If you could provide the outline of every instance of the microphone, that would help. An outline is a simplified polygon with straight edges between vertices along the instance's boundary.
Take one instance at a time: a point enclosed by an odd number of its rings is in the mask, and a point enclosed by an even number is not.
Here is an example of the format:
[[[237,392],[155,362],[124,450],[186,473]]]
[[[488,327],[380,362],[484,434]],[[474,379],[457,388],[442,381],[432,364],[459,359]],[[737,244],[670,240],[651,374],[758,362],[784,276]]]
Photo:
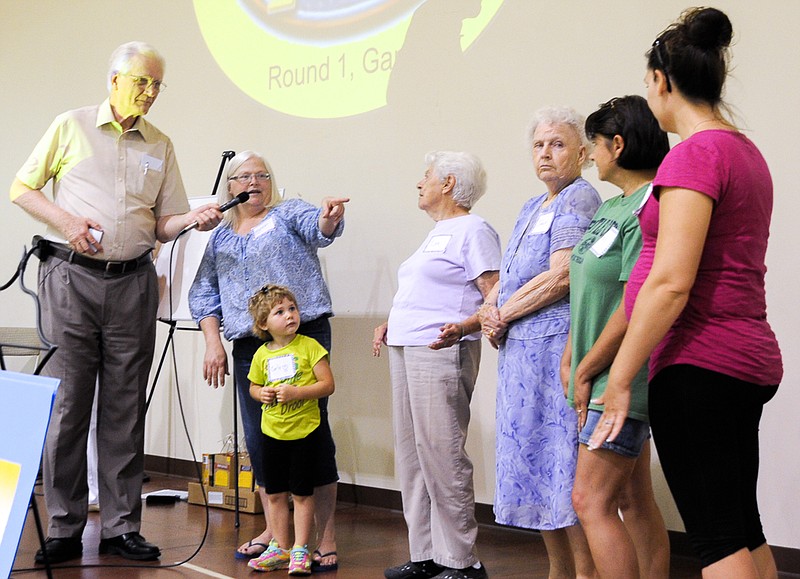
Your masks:
[[[224,212],[239,204],[246,202],[250,196],[250,192],[244,191],[233,198],[219,207],[220,212]],[[185,227],[180,233],[179,236],[193,229],[197,228],[199,224],[196,221]]]
[[[246,202],[250,196],[250,192],[244,191],[233,198],[219,207],[220,212],[224,212],[239,204]]]

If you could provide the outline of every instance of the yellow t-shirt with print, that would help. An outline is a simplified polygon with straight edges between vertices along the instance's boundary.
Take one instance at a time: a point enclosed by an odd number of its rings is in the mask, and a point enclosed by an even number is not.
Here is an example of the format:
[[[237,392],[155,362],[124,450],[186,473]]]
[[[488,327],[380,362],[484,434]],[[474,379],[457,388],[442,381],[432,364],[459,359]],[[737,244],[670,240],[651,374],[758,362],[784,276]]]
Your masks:
[[[248,376],[250,382],[268,387],[275,387],[282,384],[291,384],[299,388],[316,383],[317,379],[313,372],[313,367],[328,354],[327,350],[312,338],[298,334],[287,346],[276,350],[270,350],[265,343],[255,353]],[[285,403],[274,402],[270,405],[262,404],[262,416],[261,427],[264,434],[279,440],[295,440],[304,438],[316,429],[320,422],[320,414],[317,398],[308,400],[295,400]]]

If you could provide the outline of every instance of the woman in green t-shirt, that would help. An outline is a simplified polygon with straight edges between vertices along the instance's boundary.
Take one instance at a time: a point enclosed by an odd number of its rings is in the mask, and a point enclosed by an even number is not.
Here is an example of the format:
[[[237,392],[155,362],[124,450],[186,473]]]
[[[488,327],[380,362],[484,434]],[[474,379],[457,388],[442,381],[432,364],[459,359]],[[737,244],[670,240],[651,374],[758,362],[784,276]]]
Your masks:
[[[573,250],[570,266],[570,303],[572,326],[562,361],[561,375],[568,401],[577,411],[580,444],[573,493],[573,504],[586,534],[597,569],[602,577],[669,577],[669,543],[664,523],[654,499],[650,475],[650,454],[646,368],[632,386],[630,410],[621,434],[611,443],[607,442],[597,449],[589,450],[588,442],[603,412],[603,406],[594,401],[604,393],[609,368],[627,328],[623,299],[626,282],[641,249],[641,234],[637,214],[650,192],[652,180],[661,161],[669,150],[668,139],[649,110],[645,99],[638,95],[611,99],[588,117],[585,124],[587,136],[594,144],[593,158],[600,179],[618,186],[623,193],[604,202],[598,210],[582,240]]]

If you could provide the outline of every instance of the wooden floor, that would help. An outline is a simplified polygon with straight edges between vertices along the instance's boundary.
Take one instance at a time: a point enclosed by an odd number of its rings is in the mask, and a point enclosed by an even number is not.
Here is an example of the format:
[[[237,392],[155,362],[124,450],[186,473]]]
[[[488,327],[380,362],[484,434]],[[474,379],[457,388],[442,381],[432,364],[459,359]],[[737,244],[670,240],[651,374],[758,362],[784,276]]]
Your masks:
[[[235,547],[258,534],[263,528],[263,515],[240,514],[240,527],[235,529],[233,512],[216,508],[208,509],[208,533],[206,534],[206,508],[182,502],[174,505],[144,505],[142,531],[146,539],[158,545],[163,553],[160,561],[136,564],[116,556],[98,556],[99,531],[99,514],[91,512],[83,538],[84,550],[83,558],[58,567],[52,574],[56,579],[112,577],[116,579],[141,578],[170,579],[212,577],[221,578],[286,577],[284,570],[262,575],[251,571],[243,561],[233,558]],[[332,579],[352,579],[381,578],[386,567],[408,560],[406,529],[401,512],[392,510],[341,503],[336,512],[339,571],[314,575]],[[485,525],[480,528],[478,540],[479,554],[492,578],[525,579],[547,578],[548,565],[543,544],[538,534]],[[31,570],[38,543],[33,517],[29,515],[20,543],[12,577],[45,578],[44,568]],[[701,577],[697,561],[673,557],[671,578],[682,579]],[[154,476],[145,486],[145,491],[168,489],[186,490],[187,480]],[[39,496],[40,513],[45,516],[43,502]]]

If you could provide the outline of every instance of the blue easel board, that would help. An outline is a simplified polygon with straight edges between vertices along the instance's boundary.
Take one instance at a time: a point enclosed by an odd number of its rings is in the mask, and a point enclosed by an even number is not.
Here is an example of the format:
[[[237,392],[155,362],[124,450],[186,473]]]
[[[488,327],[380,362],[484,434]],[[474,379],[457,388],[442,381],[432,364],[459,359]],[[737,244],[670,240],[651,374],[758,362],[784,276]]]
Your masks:
[[[29,503],[38,472],[40,460],[52,406],[59,380],[54,378],[4,371],[0,371],[0,577],[8,577],[12,568],[24,525]]]

